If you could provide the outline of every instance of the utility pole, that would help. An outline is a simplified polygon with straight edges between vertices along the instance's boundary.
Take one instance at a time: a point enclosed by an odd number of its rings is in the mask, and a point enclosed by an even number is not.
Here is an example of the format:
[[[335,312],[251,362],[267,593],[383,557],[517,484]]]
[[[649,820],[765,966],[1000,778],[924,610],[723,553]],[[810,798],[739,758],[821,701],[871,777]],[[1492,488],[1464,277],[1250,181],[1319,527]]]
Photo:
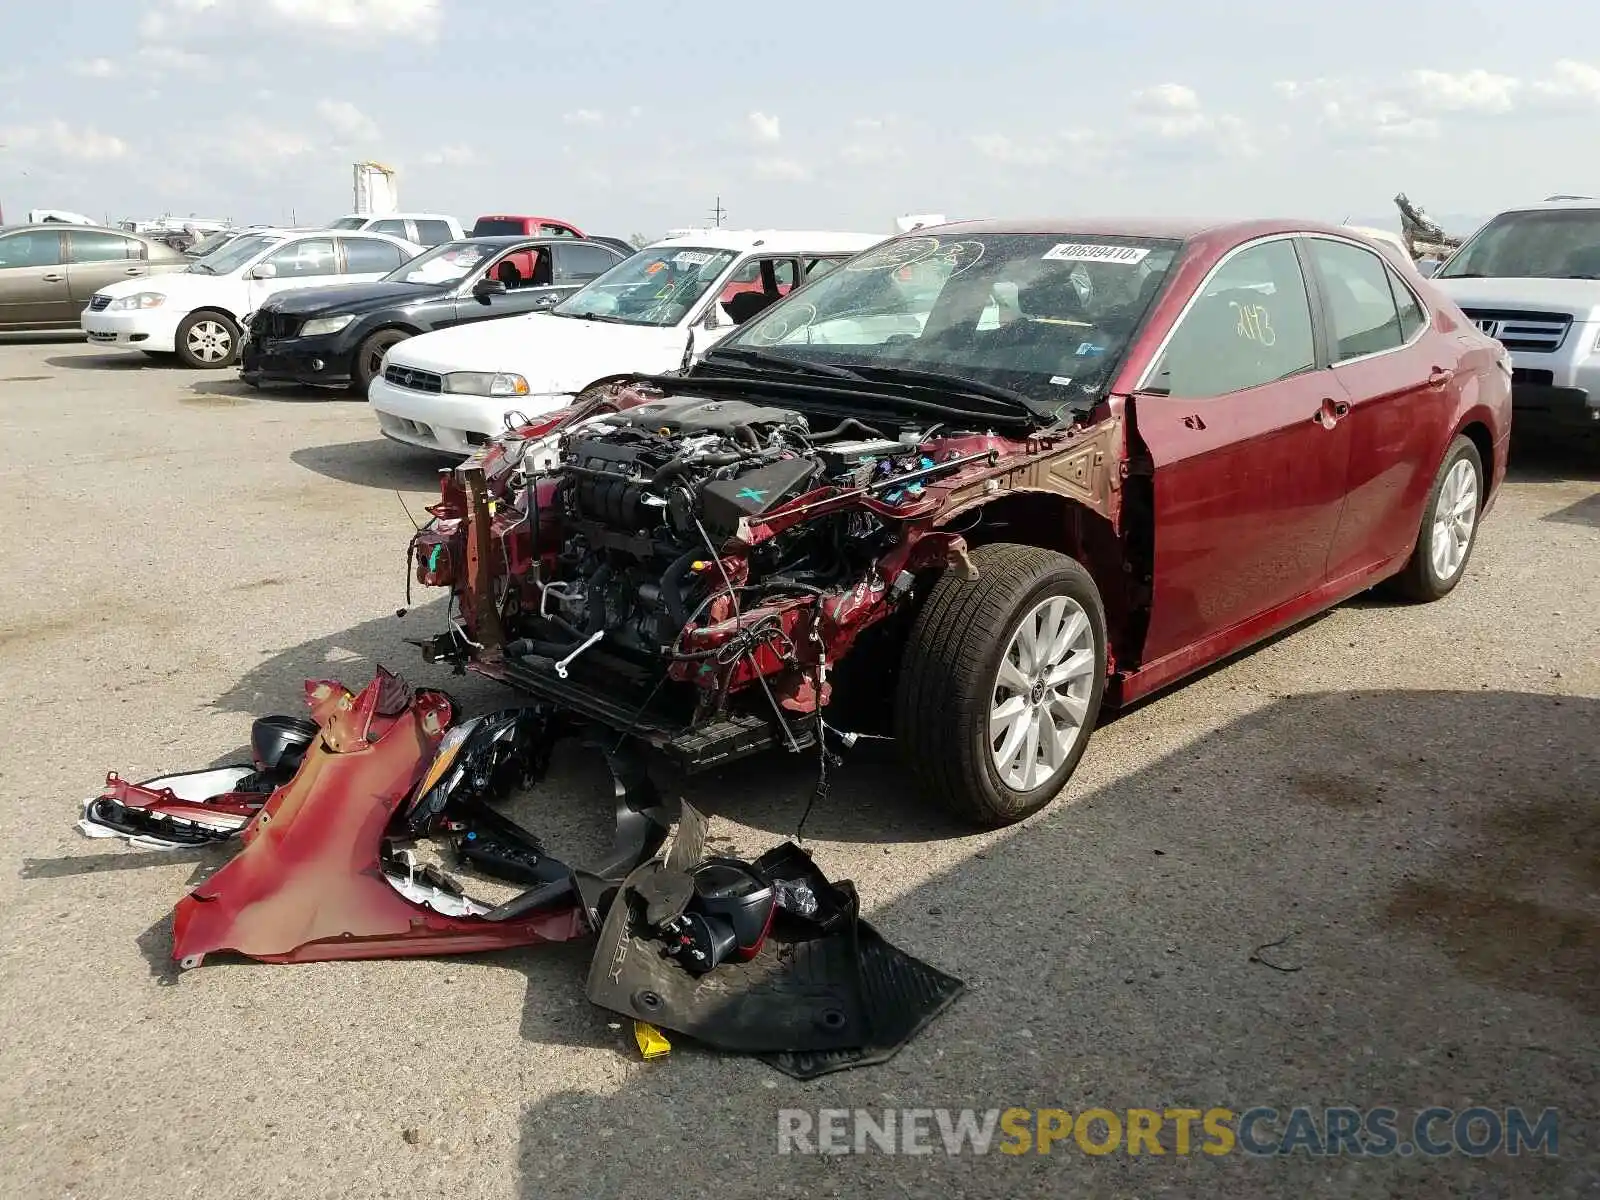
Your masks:
[[[720,199],[720,194],[715,199],[714,207],[710,214],[714,220],[714,227],[718,228],[722,227],[724,219],[727,215],[726,210],[721,206]]]

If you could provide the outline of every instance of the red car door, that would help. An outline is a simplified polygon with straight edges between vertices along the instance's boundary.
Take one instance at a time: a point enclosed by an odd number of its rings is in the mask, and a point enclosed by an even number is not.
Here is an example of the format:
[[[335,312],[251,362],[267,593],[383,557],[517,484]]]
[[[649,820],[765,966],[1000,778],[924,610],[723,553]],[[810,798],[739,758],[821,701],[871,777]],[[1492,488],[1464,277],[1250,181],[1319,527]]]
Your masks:
[[[1345,239],[1315,235],[1304,242],[1326,313],[1331,367],[1349,397],[1350,470],[1346,501],[1328,559],[1328,578],[1341,580],[1411,551],[1455,406],[1457,352],[1447,337],[1433,331],[1426,305],[1378,253]]]
[[[1244,624],[1319,587],[1343,502],[1350,446],[1344,393],[1319,354],[1300,256],[1293,237],[1281,236],[1246,244],[1218,264],[1178,319],[1132,402],[1135,429],[1153,464],[1154,548],[1151,613],[1141,665],[1146,668],[1211,636]]]

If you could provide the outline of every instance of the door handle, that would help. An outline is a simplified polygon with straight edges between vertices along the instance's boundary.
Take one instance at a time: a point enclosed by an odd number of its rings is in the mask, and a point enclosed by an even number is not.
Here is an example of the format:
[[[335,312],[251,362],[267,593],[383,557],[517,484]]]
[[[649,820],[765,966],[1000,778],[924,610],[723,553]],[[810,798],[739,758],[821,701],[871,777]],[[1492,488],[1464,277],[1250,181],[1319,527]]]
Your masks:
[[[63,281],[65,277],[59,274],[50,273],[40,277],[42,282],[59,282]]]
[[[1430,387],[1438,388],[1447,385],[1454,377],[1455,371],[1447,368],[1435,367],[1429,372],[1428,383]]]
[[[1313,414],[1313,421],[1320,424],[1328,429],[1332,429],[1337,422],[1348,414],[1351,408],[1349,401],[1337,401],[1331,398],[1324,398],[1321,405]]]
[[[144,268],[140,267],[130,267],[125,270],[125,275],[133,276],[142,275],[144,272]]]

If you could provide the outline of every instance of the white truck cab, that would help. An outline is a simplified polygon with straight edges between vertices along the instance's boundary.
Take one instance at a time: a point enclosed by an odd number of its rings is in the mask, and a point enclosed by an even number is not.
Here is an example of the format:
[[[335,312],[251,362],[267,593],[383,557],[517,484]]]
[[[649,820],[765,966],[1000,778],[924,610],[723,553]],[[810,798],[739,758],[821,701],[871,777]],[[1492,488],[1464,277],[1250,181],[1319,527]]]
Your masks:
[[[380,214],[350,214],[337,218],[326,227],[335,230],[373,232],[384,234],[425,247],[429,247],[463,239],[466,235],[459,221],[452,216],[427,213],[396,212]]]
[[[1572,197],[1548,200],[1501,212],[1474,233],[1433,273],[1432,282],[1450,297],[1483,332],[1499,340],[1512,356],[1514,423],[1532,426],[1600,429],[1600,199]]]

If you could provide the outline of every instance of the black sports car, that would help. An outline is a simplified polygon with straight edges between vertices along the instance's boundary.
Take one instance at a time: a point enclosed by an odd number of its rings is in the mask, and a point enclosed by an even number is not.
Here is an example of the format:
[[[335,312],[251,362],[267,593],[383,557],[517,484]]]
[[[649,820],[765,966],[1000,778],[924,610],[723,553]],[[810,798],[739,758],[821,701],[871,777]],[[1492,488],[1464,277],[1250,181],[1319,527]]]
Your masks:
[[[254,385],[275,382],[348,388],[363,393],[391,346],[411,336],[459,324],[516,315],[548,308],[628,256],[611,244],[585,239],[502,236],[473,238],[442,244],[412,259],[382,279],[368,283],[292,290],[273,295],[247,317],[246,337],[240,355],[241,378]]]

